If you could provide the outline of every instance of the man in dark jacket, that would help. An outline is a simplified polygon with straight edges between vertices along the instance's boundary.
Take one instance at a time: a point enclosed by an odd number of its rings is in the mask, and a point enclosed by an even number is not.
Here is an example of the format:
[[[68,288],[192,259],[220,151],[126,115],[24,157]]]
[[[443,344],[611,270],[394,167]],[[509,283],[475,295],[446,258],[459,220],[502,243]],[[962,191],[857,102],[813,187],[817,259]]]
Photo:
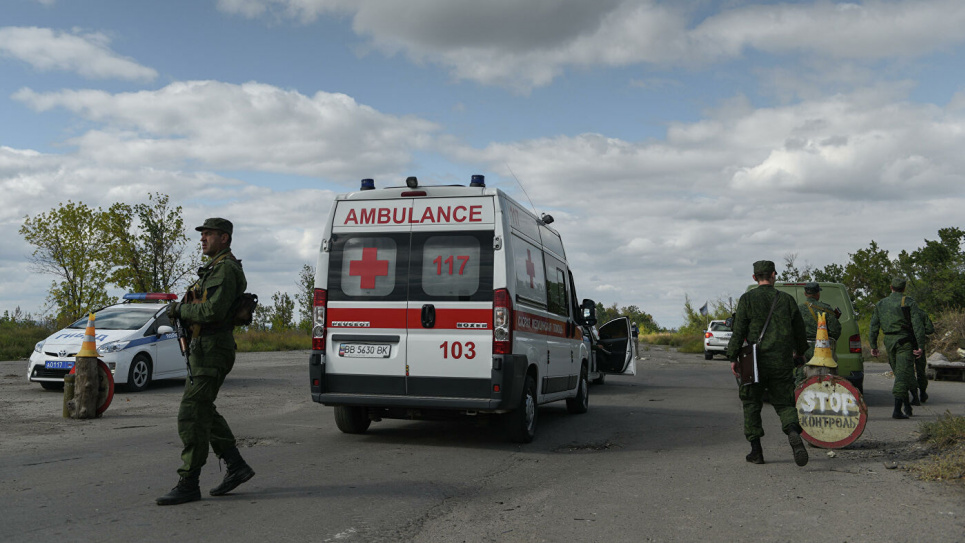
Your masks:
[[[254,476],[254,472],[241,457],[232,431],[214,404],[221,386],[234,365],[236,346],[233,336],[235,303],[248,286],[240,261],[230,251],[233,229],[231,221],[211,217],[200,226],[202,253],[210,259],[199,271],[199,278],[189,289],[183,302],[170,304],[168,314],[171,319],[181,319],[191,330],[190,357],[191,378],[187,381],[178,414],[178,432],[183,444],[182,466],[178,471],[180,481],[169,493],[157,499],[158,505],[171,505],[200,500],[199,475],[208,455],[209,446],[219,458],[226,462],[226,473],[222,483],[209,492],[214,496],[223,495]]]
[[[728,359],[732,361],[732,371],[737,375],[737,358],[744,341],[755,343],[761,335],[761,329],[766,330],[757,346],[759,382],[740,386],[739,396],[743,404],[745,437],[751,444],[751,452],[745,457],[749,463],[764,464],[760,439],[764,434],[761,416],[765,389],[781,421],[783,430],[792,448],[795,463],[799,466],[807,465],[808,454],[800,435],[802,431],[795,406],[793,368],[804,364],[803,354],[808,347],[803,319],[793,297],[774,288],[776,272],[774,262],[763,260],[754,263],[754,279],[759,285],[740,297],[734,319],[733,332],[726,351]]]

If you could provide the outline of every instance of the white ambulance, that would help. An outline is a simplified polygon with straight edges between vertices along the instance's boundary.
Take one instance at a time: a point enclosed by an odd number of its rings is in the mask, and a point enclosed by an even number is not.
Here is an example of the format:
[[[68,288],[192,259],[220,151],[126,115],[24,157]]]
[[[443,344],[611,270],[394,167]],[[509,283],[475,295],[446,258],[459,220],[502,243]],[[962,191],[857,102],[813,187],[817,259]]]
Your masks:
[[[548,226],[551,217],[538,218],[498,189],[486,188],[483,176],[473,175],[470,186],[419,186],[416,177],[407,178],[405,187],[375,189],[372,180],[362,180],[362,191],[337,196],[323,235],[315,276],[313,340],[310,370],[312,400],[335,408],[335,422],[343,433],[362,433],[382,418],[435,419],[466,415],[501,415],[514,442],[530,442],[535,435],[538,405],[564,399],[571,414],[588,411],[588,379],[601,368],[621,374],[632,358],[628,320],[625,332],[609,333],[625,339],[609,343],[606,356],[590,357],[580,326],[595,324],[595,306],[591,300],[578,303],[560,235]]]

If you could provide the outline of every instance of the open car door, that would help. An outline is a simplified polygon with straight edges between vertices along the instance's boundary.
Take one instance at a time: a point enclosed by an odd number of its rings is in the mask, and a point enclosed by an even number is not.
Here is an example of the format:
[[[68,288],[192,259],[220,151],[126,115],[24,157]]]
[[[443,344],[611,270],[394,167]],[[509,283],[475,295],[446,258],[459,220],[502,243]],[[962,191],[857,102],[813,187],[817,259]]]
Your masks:
[[[620,317],[605,324],[599,328],[599,340],[596,354],[597,368],[607,374],[620,374],[635,375],[635,365],[631,364],[633,356],[631,339],[630,321],[628,317]]]

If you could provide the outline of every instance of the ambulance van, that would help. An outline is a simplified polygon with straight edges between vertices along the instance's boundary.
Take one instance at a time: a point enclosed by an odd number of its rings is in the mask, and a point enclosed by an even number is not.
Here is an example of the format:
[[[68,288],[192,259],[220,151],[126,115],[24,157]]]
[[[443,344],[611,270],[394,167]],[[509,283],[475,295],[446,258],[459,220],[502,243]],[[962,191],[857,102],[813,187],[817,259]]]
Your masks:
[[[364,433],[373,421],[385,419],[444,419],[462,416],[496,416],[504,422],[511,440],[530,443],[536,432],[539,405],[564,399],[571,414],[587,412],[591,361],[580,326],[596,323],[593,301],[578,302],[560,234],[548,226],[551,216],[537,217],[500,190],[486,187],[484,176],[473,176],[470,186],[419,186],[416,177],[407,178],[405,187],[375,189],[372,180],[363,180],[361,191],[337,196],[326,225],[316,267],[310,379],[313,401],[332,407],[339,430],[352,434]],[[618,373],[626,369],[632,350],[628,327],[623,337],[609,340],[610,358],[595,362]]]

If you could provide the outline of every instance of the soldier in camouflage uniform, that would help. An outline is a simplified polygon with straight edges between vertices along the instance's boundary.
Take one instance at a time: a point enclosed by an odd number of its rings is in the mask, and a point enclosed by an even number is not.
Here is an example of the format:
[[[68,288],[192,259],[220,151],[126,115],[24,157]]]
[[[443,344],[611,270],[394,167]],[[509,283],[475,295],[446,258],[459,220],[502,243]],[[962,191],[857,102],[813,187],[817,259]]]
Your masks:
[[[914,365],[916,374],[919,397],[919,401],[912,400],[912,405],[919,405],[926,402],[928,398],[926,390],[928,384],[928,380],[926,372],[927,368],[927,363],[925,349],[925,345],[920,345],[922,351],[921,355],[915,357]],[[919,308],[924,327],[924,332],[926,337],[934,334],[934,326],[928,314]]]
[[[914,357],[923,355],[921,347],[925,341],[924,324],[922,318],[922,313],[914,299],[904,295],[906,280],[897,276],[891,283],[891,294],[877,303],[873,311],[870,324],[870,343],[872,347],[871,354],[875,357],[880,356],[877,347],[879,329],[884,335],[884,342],[894,374],[893,394],[895,398],[893,418],[900,419],[908,418],[913,415],[909,393],[917,404],[917,383],[915,379]]]
[[[758,383],[740,386],[739,395],[743,405],[745,438],[751,443],[751,452],[745,457],[749,463],[764,464],[760,439],[764,434],[761,417],[765,389],[782,423],[782,429],[787,436],[797,465],[804,466],[808,461],[808,454],[800,435],[802,431],[799,421],[794,399],[793,368],[804,363],[803,354],[808,348],[803,319],[793,297],[775,289],[776,271],[773,261],[759,261],[754,263],[754,279],[759,285],[740,297],[734,319],[733,332],[726,351],[728,359],[732,361],[732,371],[738,376],[736,360],[744,341],[756,342],[773,304],[777,300],[769,323],[758,347],[757,357],[760,377]]]
[[[812,343],[816,340],[817,330],[817,313],[822,312],[826,313],[826,319],[827,331],[830,338],[836,341],[840,338],[842,328],[835,311],[830,305],[820,301],[821,286],[815,282],[810,282],[805,285],[804,290],[806,301],[798,306],[805,324],[806,334],[809,344],[809,349],[803,354],[805,361],[809,361],[813,356],[814,347]],[[794,369],[795,383],[798,384],[804,380],[804,370],[803,366]]]
[[[248,285],[240,262],[230,251],[233,228],[231,221],[210,217],[199,228],[203,254],[210,259],[199,271],[199,278],[190,288],[183,302],[169,304],[168,315],[173,319],[179,319],[191,329],[190,360],[191,377],[186,383],[178,414],[178,433],[183,443],[182,466],[178,471],[180,478],[178,485],[167,494],[157,499],[159,505],[180,504],[200,499],[199,474],[208,457],[209,446],[219,458],[226,462],[226,474],[222,483],[209,492],[214,496],[225,494],[254,476],[254,472],[242,458],[237,448],[235,439],[227,423],[214,405],[220,388],[234,364],[236,345],[233,334],[235,304]]]

